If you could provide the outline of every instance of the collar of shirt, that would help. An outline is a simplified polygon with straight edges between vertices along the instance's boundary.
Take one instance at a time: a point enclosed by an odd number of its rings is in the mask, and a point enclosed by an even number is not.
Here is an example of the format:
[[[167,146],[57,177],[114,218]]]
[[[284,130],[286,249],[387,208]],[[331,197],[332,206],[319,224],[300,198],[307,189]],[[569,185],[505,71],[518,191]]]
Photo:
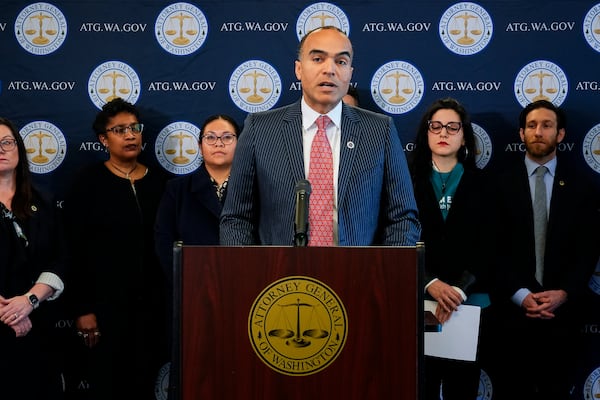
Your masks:
[[[316,126],[315,121],[321,114],[309,107],[303,97],[301,102],[302,120],[302,125],[304,130],[308,131],[312,128],[314,128],[316,133]],[[328,113],[327,114],[335,126],[339,128],[341,125],[342,101],[339,101],[335,108]]]
[[[541,165],[537,163],[526,156],[525,159],[525,163],[529,177],[533,176],[537,167]],[[557,162],[556,157],[549,161],[545,164],[542,164],[548,168],[548,172],[551,177],[554,179]]]
[[[310,161],[310,154],[312,142],[317,132],[316,120],[321,114],[310,108],[306,103],[303,98],[301,102],[302,118],[302,134],[305,169],[305,175],[308,176]],[[337,183],[339,168],[340,156],[341,124],[342,102],[340,101],[336,107],[327,114],[332,121],[327,128],[327,136],[332,148],[334,167],[334,185],[337,194]]]
[[[542,165],[547,166],[548,172],[544,177],[544,181],[546,186],[546,196],[547,206],[549,207],[550,202],[551,198],[552,188],[557,162],[556,157]],[[540,164],[539,164],[525,156],[525,164],[527,169],[530,189],[530,193],[532,201],[533,202],[535,194],[535,171]]]

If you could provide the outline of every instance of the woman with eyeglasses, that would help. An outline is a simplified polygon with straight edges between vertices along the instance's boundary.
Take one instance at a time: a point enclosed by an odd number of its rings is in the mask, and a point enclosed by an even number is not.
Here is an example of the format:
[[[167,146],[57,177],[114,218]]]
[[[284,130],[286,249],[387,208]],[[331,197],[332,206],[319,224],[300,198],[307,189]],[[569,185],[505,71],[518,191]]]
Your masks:
[[[424,281],[426,298],[437,302],[435,314],[443,329],[461,304],[477,305],[483,308],[488,305],[487,287],[488,273],[487,258],[486,215],[491,211],[487,209],[488,200],[483,172],[476,167],[476,142],[470,118],[464,106],[452,98],[437,99],[422,116],[415,140],[415,149],[411,155],[410,166],[422,229],[421,239],[425,244],[426,251]],[[424,400],[440,400],[440,387],[444,400],[475,400],[478,396],[480,369],[479,362],[456,360],[426,356],[424,372]]]
[[[85,167],[75,176],[65,201],[65,211],[72,259],[70,264],[68,280],[70,289],[68,298],[72,307],[76,330],[74,334],[83,353],[89,355],[89,370],[81,372],[88,378],[91,399],[153,398],[157,374],[167,359],[166,339],[164,277],[154,250],[153,228],[157,209],[164,187],[165,177],[161,170],[148,168],[139,159],[145,135],[138,108],[122,99],[117,98],[105,104],[93,123],[93,129],[99,141],[105,148],[109,158]]]
[[[64,288],[62,277],[64,273],[66,257],[60,212],[49,193],[40,192],[33,184],[25,144],[16,127],[10,120],[0,117],[0,361],[0,379],[4,384],[0,392],[0,398],[13,399],[62,398],[62,392],[59,365],[58,343],[53,332],[52,311],[46,303],[60,296]]]
[[[219,245],[219,218],[227,192],[227,185],[240,130],[236,121],[230,115],[219,114],[208,117],[202,124],[198,145],[203,159],[197,170],[189,174],[169,180],[159,207],[155,227],[155,236],[156,250],[168,280],[167,290],[171,294],[173,269],[173,246],[175,241],[181,241],[186,245]],[[167,298],[172,299],[172,294]]]
[[[198,144],[202,157],[202,162],[197,170],[184,176],[173,178],[168,182],[159,207],[155,229],[156,249],[161,261],[162,266],[169,278],[172,274],[173,246],[174,241],[182,241],[187,245],[219,245],[219,219],[222,207],[227,191],[227,185],[239,134],[239,127],[236,121],[228,115],[219,114],[208,117],[202,125]]]

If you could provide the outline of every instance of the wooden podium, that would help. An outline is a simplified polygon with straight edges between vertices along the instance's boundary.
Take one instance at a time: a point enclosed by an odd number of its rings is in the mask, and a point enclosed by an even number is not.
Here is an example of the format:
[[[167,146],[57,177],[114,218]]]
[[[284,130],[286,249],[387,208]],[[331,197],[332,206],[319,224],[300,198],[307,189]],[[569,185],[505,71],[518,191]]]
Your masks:
[[[382,399],[417,400],[419,392],[423,350],[423,304],[420,286],[424,247],[420,244],[415,247],[228,247],[176,246],[174,280],[174,350],[171,374],[170,398],[186,400],[207,399],[233,400]]]

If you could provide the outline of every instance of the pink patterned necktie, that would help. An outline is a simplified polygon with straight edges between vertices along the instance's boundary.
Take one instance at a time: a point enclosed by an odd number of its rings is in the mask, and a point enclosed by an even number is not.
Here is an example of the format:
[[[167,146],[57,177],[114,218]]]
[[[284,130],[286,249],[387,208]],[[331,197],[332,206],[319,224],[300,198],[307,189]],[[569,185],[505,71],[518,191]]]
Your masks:
[[[326,133],[326,129],[331,120],[328,116],[322,115],[317,118],[316,123],[318,130],[312,144],[310,158],[309,173],[308,180],[310,181],[312,190],[310,201],[309,214],[309,239],[308,246],[333,246],[333,162],[332,151]]]

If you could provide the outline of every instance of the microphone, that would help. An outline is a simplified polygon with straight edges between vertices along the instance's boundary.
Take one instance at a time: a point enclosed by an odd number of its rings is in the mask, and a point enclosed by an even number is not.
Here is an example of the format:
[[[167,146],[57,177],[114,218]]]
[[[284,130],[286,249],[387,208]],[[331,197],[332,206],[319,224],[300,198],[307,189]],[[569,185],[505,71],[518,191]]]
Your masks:
[[[302,179],[297,182],[295,189],[296,197],[295,222],[295,226],[294,245],[298,247],[306,247],[308,242],[308,222],[309,200],[311,190],[311,186],[309,181],[305,179]]]

